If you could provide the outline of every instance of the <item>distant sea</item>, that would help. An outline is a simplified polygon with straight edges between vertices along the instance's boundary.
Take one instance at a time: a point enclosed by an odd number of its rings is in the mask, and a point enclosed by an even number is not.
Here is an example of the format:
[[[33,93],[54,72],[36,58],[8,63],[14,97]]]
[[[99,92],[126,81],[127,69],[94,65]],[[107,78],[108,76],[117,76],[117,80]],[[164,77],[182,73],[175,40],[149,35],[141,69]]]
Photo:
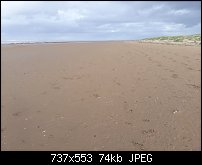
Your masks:
[[[6,41],[1,41],[1,44],[9,44],[22,43],[36,43],[36,41],[22,41],[12,40],[8,40]]]
[[[106,42],[115,41],[119,42],[126,41],[135,41],[133,40],[85,40],[87,41],[83,40],[73,41],[75,40],[71,41],[63,41],[65,40],[61,41],[63,40],[59,41],[60,40],[55,41],[51,40],[52,41],[22,41],[12,40],[9,40],[5,41],[1,41],[1,44],[24,44],[39,43],[65,43],[69,42],[80,43],[97,42]]]

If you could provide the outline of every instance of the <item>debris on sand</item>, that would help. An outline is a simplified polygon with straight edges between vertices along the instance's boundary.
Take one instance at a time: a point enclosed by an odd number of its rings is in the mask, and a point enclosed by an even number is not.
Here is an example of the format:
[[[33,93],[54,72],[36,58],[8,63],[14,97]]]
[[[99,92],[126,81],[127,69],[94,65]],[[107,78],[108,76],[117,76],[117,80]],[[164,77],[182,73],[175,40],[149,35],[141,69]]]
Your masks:
[[[173,114],[175,114],[179,112],[179,110],[177,109],[173,111]]]

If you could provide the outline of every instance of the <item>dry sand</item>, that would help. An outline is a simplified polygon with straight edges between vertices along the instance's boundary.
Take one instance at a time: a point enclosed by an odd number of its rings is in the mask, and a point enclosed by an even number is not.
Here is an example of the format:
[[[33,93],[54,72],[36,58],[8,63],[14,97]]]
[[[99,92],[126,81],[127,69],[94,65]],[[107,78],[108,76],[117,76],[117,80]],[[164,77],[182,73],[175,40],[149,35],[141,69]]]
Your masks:
[[[1,45],[1,67],[2,71],[1,90],[1,150],[100,150],[133,150],[137,151],[146,150],[201,150],[201,84],[200,80],[201,72],[201,52],[199,46],[165,45],[147,43],[129,42],[94,42],[88,43],[33,44],[23,45]]]

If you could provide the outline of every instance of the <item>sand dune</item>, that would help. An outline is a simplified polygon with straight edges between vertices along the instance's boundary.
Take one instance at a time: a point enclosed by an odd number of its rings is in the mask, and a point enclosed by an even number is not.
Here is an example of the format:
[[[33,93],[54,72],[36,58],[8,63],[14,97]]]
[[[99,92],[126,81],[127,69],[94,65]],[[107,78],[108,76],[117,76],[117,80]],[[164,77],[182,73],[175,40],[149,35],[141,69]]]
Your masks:
[[[1,45],[2,50],[1,61],[2,73],[1,86],[2,90],[1,94],[2,98],[1,107],[1,150],[108,150],[133,150],[137,151],[148,150],[201,150],[201,92],[201,84],[200,80],[201,70],[201,54],[199,46],[165,45],[147,43],[129,42],[92,42],[90,43],[67,43],[53,44]]]

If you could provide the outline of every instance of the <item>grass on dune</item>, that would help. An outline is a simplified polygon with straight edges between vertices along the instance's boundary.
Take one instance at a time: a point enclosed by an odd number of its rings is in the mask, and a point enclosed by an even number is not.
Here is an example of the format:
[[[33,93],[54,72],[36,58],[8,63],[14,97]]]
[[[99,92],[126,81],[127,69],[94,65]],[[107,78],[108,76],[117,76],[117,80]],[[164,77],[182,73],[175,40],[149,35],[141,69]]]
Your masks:
[[[161,37],[147,38],[143,40],[152,40],[152,41],[156,40],[160,41],[164,41],[164,40],[177,42],[190,41],[201,41],[201,34],[196,34],[192,35],[188,35],[172,36],[163,36]]]

